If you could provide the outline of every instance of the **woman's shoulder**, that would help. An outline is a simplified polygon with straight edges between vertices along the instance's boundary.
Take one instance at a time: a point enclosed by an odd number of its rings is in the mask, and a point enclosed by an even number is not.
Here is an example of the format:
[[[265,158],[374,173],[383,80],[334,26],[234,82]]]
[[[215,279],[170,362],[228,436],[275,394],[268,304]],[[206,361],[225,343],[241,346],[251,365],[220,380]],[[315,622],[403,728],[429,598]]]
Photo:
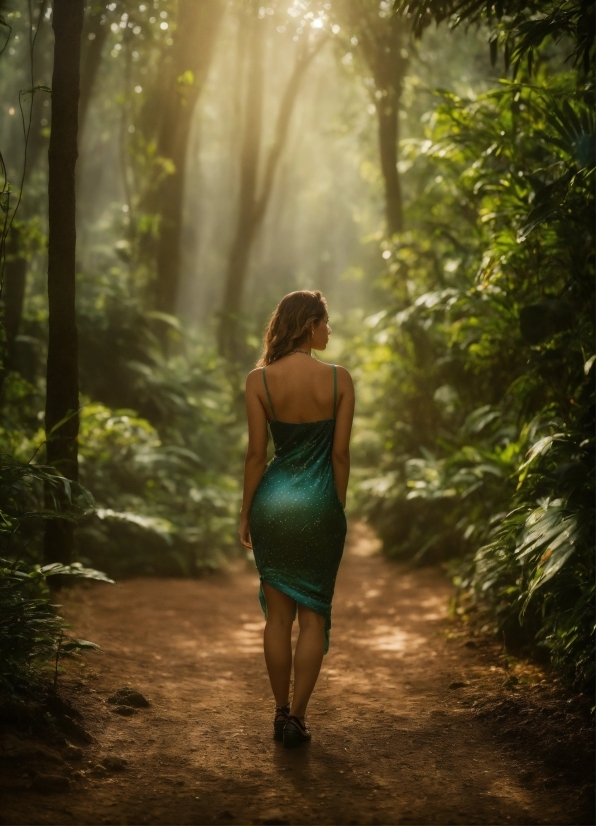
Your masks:
[[[316,359],[311,363],[315,370],[325,371],[329,368],[335,368],[339,381],[351,383],[351,374],[345,367]],[[262,384],[263,378],[264,367],[256,367],[247,374],[246,381],[246,387],[251,386],[258,382]],[[279,362],[275,362],[266,369],[271,371],[272,376],[278,373],[282,375],[287,372],[288,366],[283,364],[281,358]]]
[[[332,363],[314,358],[313,361],[313,368],[322,375],[326,374],[331,369],[335,370],[337,376],[338,384],[340,384],[347,382],[351,382],[351,376],[348,370],[344,367],[338,364]]]
[[[254,384],[258,381],[262,382],[262,377],[263,367],[256,367],[247,374],[246,381],[246,388],[256,385]]]
[[[338,379],[338,381],[343,381],[348,383],[352,382],[351,374],[346,368],[338,364],[334,364],[333,367],[335,367]]]

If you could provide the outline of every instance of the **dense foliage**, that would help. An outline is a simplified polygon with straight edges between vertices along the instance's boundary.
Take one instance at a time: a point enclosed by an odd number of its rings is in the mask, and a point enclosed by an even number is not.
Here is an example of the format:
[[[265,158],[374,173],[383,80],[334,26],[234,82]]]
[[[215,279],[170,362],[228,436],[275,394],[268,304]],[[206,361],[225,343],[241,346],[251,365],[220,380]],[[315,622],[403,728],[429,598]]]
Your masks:
[[[86,490],[69,482],[55,473],[53,468],[21,462],[5,454],[0,454],[0,695],[10,695],[27,688],[37,681],[44,668],[51,667],[57,677],[59,659],[76,651],[97,648],[94,643],[69,637],[64,623],[53,606],[48,584],[48,578],[59,577],[62,582],[75,578],[111,582],[103,573],[77,563],[67,566],[56,563],[41,566],[30,561],[30,548],[47,518],[76,519],[93,507],[93,501]],[[68,507],[57,510],[55,503],[65,498],[48,496],[44,505],[43,486],[50,491],[67,490]]]
[[[152,328],[152,318],[140,311],[133,301],[104,281],[100,296],[81,301],[81,379],[82,397],[79,462],[81,483],[94,494],[96,509],[82,520],[77,539],[79,558],[112,574],[151,573],[166,575],[192,575],[216,566],[232,545],[234,522],[232,516],[238,497],[238,482],[240,430],[237,422],[236,375],[227,373],[209,348],[178,333],[179,353],[166,358]],[[42,384],[36,371],[42,369],[45,322],[30,318],[28,322],[28,341],[41,356],[28,381],[22,376],[11,376],[4,389],[11,406],[0,432],[2,448],[25,462],[34,452],[36,460],[44,461],[44,437],[38,413],[43,401]],[[40,545],[30,547],[31,560],[40,561]]]
[[[360,484],[361,507],[382,535],[388,553],[416,559],[443,559],[466,554],[457,574],[460,612],[481,614],[485,629],[495,629],[532,650],[546,649],[553,663],[580,686],[593,681],[594,593],[594,120],[591,85],[584,76],[561,66],[561,54],[549,44],[533,76],[502,81],[494,91],[464,99],[443,91],[428,118],[425,137],[406,146],[410,177],[415,177],[417,193],[409,208],[409,229],[391,247],[386,282],[395,304],[371,319],[371,336],[362,341],[363,377],[370,385],[375,419],[359,437],[364,464],[382,469]]]
[[[459,612],[531,651],[542,652],[580,687],[592,680],[594,572],[594,215],[593,5],[584,0],[556,3],[473,0],[378,0],[272,3],[177,0],[87,3],[82,45],[77,202],[77,309],[80,380],[79,488],[46,467],[43,416],[47,351],[47,151],[51,125],[52,41],[48,3],[0,2],[2,199],[3,312],[0,445],[3,528],[0,647],[17,682],[59,646],[64,628],[49,606],[46,578],[58,570],[43,565],[40,527],[47,518],[77,519],[78,575],[95,565],[110,574],[199,575],[234,553],[243,448],[242,373],[254,360],[264,323],[279,295],[297,288],[321,288],[330,300],[336,358],[354,369],[360,399],[354,440],[357,510],[377,528],[388,555],[418,561],[455,560]],[[238,326],[243,369],[216,354],[215,329]],[[245,255],[237,293],[221,299],[237,254]],[[255,199],[264,205],[248,236],[242,234],[243,214],[254,212]],[[342,328],[345,351],[340,358],[337,339]]]

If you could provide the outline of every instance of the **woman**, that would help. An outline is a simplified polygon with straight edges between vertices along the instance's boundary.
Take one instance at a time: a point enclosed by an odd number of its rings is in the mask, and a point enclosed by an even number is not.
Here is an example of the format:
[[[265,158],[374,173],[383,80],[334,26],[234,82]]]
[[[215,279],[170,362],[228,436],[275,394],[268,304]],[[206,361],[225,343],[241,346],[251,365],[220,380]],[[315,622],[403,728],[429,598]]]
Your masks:
[[[329,644],[332,595],[346,535],[345,504],[350,465],[349,443],[354,407],[354,389],[348,370],[310,358],[312,350],[325,350],[331,332],[326,301],[319,291],[296,291],[285,296],[276,308],[266,331],[262,357],[245,382],[249,440],[245,464],[243,500],[239,533],[242,544],[253,551],[261,582],[259,597],[265,614],[264,650],[267,668],[275,700],[274,737],[290,748],[311,739],[305,723],[305,712]],[[297,612],[300,631],[294,656],[294,687],[291,708],[288,701],[292,666],[291,629]],[[275,457],[266,470],[267,421],[275,444]]]

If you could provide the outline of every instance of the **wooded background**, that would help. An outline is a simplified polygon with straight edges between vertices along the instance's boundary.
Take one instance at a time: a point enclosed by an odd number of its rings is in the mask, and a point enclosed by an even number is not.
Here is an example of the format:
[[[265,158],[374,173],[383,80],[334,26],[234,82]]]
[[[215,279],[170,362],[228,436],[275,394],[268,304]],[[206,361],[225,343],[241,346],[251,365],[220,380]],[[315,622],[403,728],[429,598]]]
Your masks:
[[[62,642],[60,622],[49,606],[48,577],[145,574],[197,576],[240,552],[235,535],[245,441],[242,394],[244,376],[256,360],[266,319],[281,296],[294,289],[319,288],[329,300],[333,336],[326,357],[352,370],[358,395],[350,510],[377,529],[387,554],[416,564],[447,563],[458,589],[453,611],[522,651],[547,660],[580,690],[592,684],[594,673],[594,9],[591,1],[537,2],[331,0],[260,4],[251,0],[54,1],[0,2],[2,352],[0,450],[0,532],[3,571],[0,581],[0,683],[7,692],[36,678],[37,668]]]

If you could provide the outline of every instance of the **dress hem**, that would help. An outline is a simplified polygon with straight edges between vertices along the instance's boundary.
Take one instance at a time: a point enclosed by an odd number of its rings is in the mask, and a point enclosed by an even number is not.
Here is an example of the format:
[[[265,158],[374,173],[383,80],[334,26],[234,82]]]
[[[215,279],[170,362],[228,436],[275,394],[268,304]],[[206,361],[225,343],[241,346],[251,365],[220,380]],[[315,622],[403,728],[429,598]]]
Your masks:
[[[312,604],[308,604],[308,598],[303,596],[300,592],[290,586],[284,584],[279,582],[274,583],[268,580],[264,576],[260,575],[259,600],[266,620],[267,618],[267,607],[265,595],[262,586],[263,582],[293,599],[295,603],[299,603],[313,612],[325,617],[325,637],[324,654],[327,654],[329,649],[331,621],[331,605],[327,611],[318,611],[312,607]],[[293,617],[296,618],[296,611]]]

